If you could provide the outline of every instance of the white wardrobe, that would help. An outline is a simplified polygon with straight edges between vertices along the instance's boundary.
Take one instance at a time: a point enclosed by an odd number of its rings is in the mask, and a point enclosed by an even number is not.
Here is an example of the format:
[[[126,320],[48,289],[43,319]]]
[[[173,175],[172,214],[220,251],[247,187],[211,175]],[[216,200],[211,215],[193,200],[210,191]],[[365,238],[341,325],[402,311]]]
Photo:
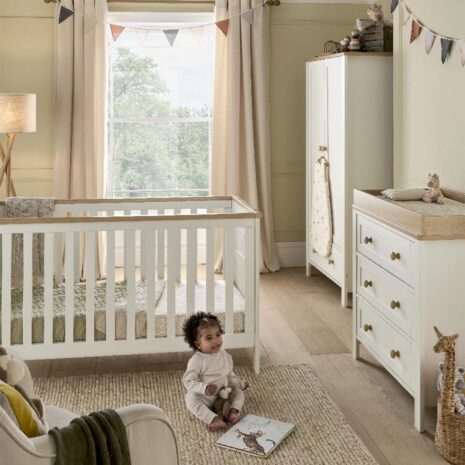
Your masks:
[[[393,186],[393,123],[392,54],[349,52],[314,58],[306,62],[306,208],[306,226],[307,230],[306,251],[307,277],[311,275],[311,267],[315,267],[341,287],[341,305],[347,306],[347,294],[352,291],[352,211],[353,189],[383,189]],[[325,157],[329,164],[329,185],[332,222],[332,245],[330,255],[319,255],[312,245],[311,233],[312,223],[312,182],[315,164],[321,157]]]

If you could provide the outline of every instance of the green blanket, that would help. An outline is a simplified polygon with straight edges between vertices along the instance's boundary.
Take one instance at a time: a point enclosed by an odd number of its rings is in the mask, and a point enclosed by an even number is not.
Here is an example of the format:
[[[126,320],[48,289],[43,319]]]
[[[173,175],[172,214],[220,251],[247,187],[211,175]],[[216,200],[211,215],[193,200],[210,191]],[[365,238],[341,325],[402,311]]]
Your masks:
[[[69,425],[63,428],[54,428],[48,432],[54,438],[56,445],[56,465],[130,465],[131,461],[125,427],[120,417],[116,411],[109,409],[102,411],[94,412],[89,415],[73,419]]]

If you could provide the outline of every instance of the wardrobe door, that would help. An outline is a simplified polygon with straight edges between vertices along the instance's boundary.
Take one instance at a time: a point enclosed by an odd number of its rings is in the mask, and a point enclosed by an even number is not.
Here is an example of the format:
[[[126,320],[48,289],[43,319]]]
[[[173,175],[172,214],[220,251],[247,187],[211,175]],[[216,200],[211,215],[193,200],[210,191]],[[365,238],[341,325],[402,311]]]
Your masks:
[[[331,199],[332,199],[333,233],[333,244],[343,249],[345,234],[344,228],[345,220],[345,187],[345,126],[344,122],[345,116],[345,57],[341,57],[336,59],[325,60],[325,77],[327,92],[327,125],[326,129],[327,145],[327,151],[326,153],[329,164]]]

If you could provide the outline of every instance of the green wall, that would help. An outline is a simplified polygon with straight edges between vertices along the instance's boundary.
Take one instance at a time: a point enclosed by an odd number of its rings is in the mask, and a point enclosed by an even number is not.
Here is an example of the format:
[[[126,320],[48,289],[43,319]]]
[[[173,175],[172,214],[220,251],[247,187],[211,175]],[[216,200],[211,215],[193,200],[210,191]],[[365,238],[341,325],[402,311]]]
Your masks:
[[[276,242],[305,241],[305,59],[321,54],[325,40],[337,40],[350,33],[356,17],[364,16],[368,5],[326,4],[284,4],[271,9],[271,117],[272,141],[272,180]],[[18,195],[53,195],[52,153],[53,147],[53,46],[54,29],[53,16],[53,5],[47,5],[41,0],[0,0],[0,92],[32,92],[37,94],[38,117],[36,134],[19,134],[16,140],[13,157],[13,176],[16,181]],[[196,11],[204,11],[210,7],[200,6]],[[112,4],[112,10],[123,9],[118,5]]]

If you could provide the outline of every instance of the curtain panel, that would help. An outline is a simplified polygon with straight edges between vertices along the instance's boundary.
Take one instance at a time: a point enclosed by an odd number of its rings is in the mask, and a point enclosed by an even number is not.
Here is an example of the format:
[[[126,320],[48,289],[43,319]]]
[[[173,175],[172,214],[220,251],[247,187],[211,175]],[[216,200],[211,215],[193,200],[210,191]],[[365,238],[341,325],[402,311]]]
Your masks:
[[[75,12],[62,23],[57,24],[56,39],[56,76],[54,150],[54,196],[59,199],[79,199],[100,198],[104,197],[106,101],[107,89],[107,63],[106,40],[107,0],[62,0],[61,4]],[[85,244],[81,238],[81,272],[83,272],[83,258],[85,251]],[[99,261],[101,264],[102,242],[100,237]],[[56,11],[57,17],[60,10],[59,3]],[[98,275],[103,271],[99,264]]]
[[[271,190],[271,153],[270,130],[269,77],[269,8],[261,6],[262,0],[216,0],[215,5],[216,22],[230,17],[227,37],[217,27],[215,47],[215,74],[213,116],[211,185],[212,195],[237,195],[262,212],[261,233],[262,272],[276,271],[280,268],[276,248],[274,241]],[[239,14],[254,7],[252,25]]]

